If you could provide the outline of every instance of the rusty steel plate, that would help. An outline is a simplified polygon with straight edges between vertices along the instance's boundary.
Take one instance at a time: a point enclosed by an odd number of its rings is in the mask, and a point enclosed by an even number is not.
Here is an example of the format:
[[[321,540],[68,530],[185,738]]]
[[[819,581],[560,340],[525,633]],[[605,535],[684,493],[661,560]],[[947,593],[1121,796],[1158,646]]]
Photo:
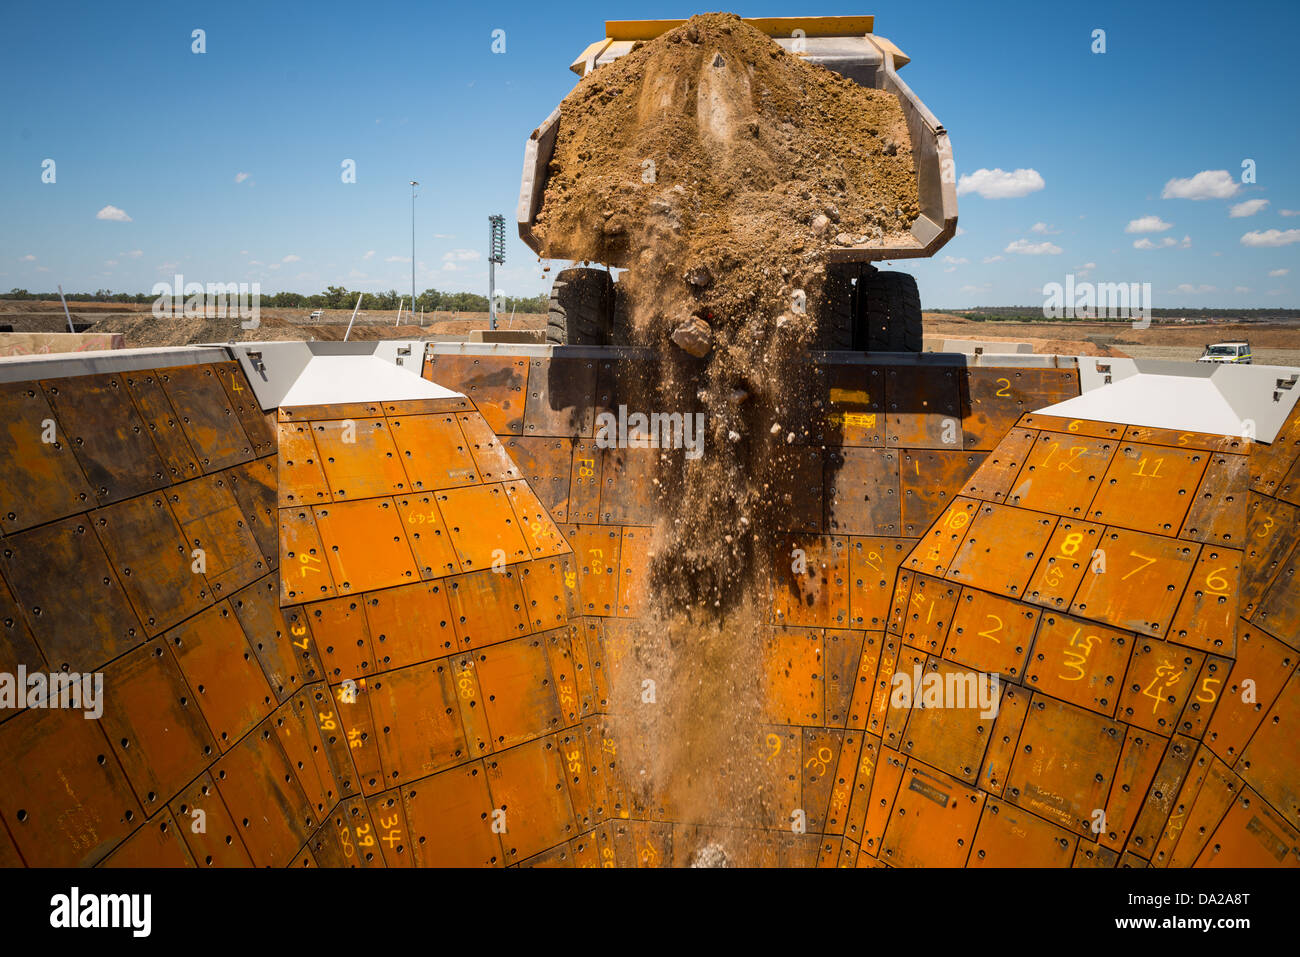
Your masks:
[[[468,754],[476,758],[494,751],[492,736],[483,705],[484,697],[476,668],[477,656],[472,650],[445,660],[453,676]]]
[[[829,451],[826,456],[825,487],[826,530],[843,535],[890,536],[902,535],[902,510],[899,473],[900,451],[891,449],[845,448]]]
[[[849,596],[848,592],[849,558],[846,538],[822,536],[792,536],[777,544],[774,549],[772,559],[773,576],[771,605],[773,620],[779,624],[833,627],[846,627],[849,623]]]
[[[1293,504],[1300,505],[1300,456],[1297,456],[1292,466],[1279,486],[1277,494],[1278,498]]]
[[[1142,802],[1131,830],[1127,850],[1148,858],[1153,852],[1165,827],[1176,797],[1187,774],[1198,746],[1193,739],[1175,735],[1166,745],[1155,776]]]
[[[581,440],[574,444],[572,454],[572,479],[568,494],[567,521],[591,523],[598,521],[602,471],[604,456],[593,440]]]
[[[277,463],[273,457],[266,457],[227,470],[222,474],[228,482],[231,490],[250,527],[269,569],[278,568],[278,540],[276,491],[277,483]]]
[[[479,482],[478,471],[455,414],[390,417],[391,436],[400,455],[400,462],[409,478],[411,491],[419,492],[461,487]]]
[[[1170,629],[1169,639],[1187,646],[1229,655],[1234,654],[1236,629],[1236,602],[1242,553],[1236,549],[1207,544],[1202,549]]]
[[[889,715],[890,701],[892,687],[891,683],[902,649],[901,639],[886,635],[882,636],[870,708],[867,717],[866,730],[879,737],[884,734],[886,721]],[[864,665],[869,652],[864,650]]]
[[[1247,447],[1250,458],[1251,490],[1264,495],[1277,496],[1288,472],[1293,468],[1300,450],[1300,412],[1293,408],[1291,415],[1278,432],[1273,442],[1266,444],[1250,443]]]
[[[650,869],[672,866],[672,826],[668,824],[634,821],[630,822],[636,862],[637,867]]]
[[[101,508],[92,514],[93,526],[113,564],[125,591],[149,634],[155,635],[208,605],[214,598],[205,575],[195,564],[198,558],[179,527],[163,492],[156,492]]]
[[[861,631],[828,629],[825,634],[824,653],[826,725],[833,728],[844,728],[847,722],[854,693],[865,634]]]
[[[356,744],[360,747],[374,742],[368,737],[366,741],[349,740],[347,727],[342,723],[342,716],[332,696],[334,692],[322,681],[307,687],[291,701],[291,706],[298,709],[315,722],[333,778],[338,785],[339,793],[344,796],[360,793],[357,765],[352,756],[352,745]],[[375,753],[376,749],[372,745],[361,752],[367,757]],[[366,693],[363,681],[358,683],[359,695]]]
[[[1016,601],[969,588],[963,588],[952,615],[952,624],[941,656],[948,661],[987,672],[1001,674],[1017,681],[1021,679],[1040,615],[1038,610]]]
[[[1010,767],[1016,756],[1019,738],[1029,707],[1031,692],[1016,685],[1007,685],[1002,692],[998,714],[995,720],[990,741],[977,783],[982,790],[999,797],[1003,796]]]
[[[1279,571],[1261,598],[1252,618],[1252,624],[1295,645],[1300,643],[1300,589],[1297,583],[1297,573],[1300,569],[1300,541],[1281,563]]]
[[[939,579],[919,574],[914,576],[901,632],[905,643],[916,649],[931,654],[942,655],[961,587]]]
[[[412,490],[387,421],[383,418],[314,420],[311,424],[312,433],[329,488],[335,502],[347,501],[405,493]]]
[[[140,415],[172,482],[178,482],[201,475],[198,462],[177,414],[157,377],[157,371],[125,372],[120,376]]]
[[[1092,835],[1091,826],[1099,817],[1094,812],[1104,810],[1125,737],[1124,726],[1093,712],[1035,693],[1030,703],[1017,748],[1006,782],[1005,799],[1077,834]]]
[[[611,681],[612,667],[606,654],[604,627],[606,622],[599,618],[584,616],[579,621],[580,638],[572,638],[571,642],[576,649],[581,645],[586,647],[589,667],[588,680],[593,703],[591,710],[595,712],[604,712],[608,707],[611,695]]]
[[[265,724],[246,737],[213,766],[212,773],[219,796],[224,802],[255,865],[259,867],[285,867],[293,859],[319,822],[295,778],[292,769],[276,737]]]
[[[280,600],[282,604],[334,596],[337,592],[312,510],[306,507],[278,509],[279,535],[279,548]]]
[[[183,430],[204,472],[217,471],[248,460],[255,457],[253,447],[212,364],[171,367],[154,372],[180,418]]]
[[[875,736],[849,731],[844,738],[846,754],[842,752],[841,761],[850,756],[856,758],[856,767],[846,764],[841,775],[837,775],[837,789],[841,787],[840,780],[851,787],[849,794],[843,828],[844,835],[861,847],[875,773],[881,750],[881,740]],[[868,853],[876,850],[873,844]],[[841,797],[840,804],[846,803]]]
[[[1038,868],[1071,866],[1078,838],[1066,830],[1012,804],[989,797],[974,838],[967,866],[972,868],[997,867]]]
[[[1143,426],[1128,425],[1125,429],[1123,437],[1124,442],[1137,442],[1183,449],[1193,449],[1207,451],[1235,452],[1248,455],[1249,440],[1239,435],[1218,435],[1210,433],[1181,431]]]
[[[652,525],[660,512],[657,503],[658,493],[657,477],[662,470],[671,470],[672,466],[661,466],[661,459],[680,458],[680,453],[662,451],[654,448],[607,448],[603,450],[602,481],[600,500],[600,521],[605,524],[623,524]]]
[[[945,511],[926,534],[916,543],[904,564],[906,568],[939,576],[945,575],[951,562],[968,534],[971,523],[978,513],[981,504],[973,500],[959,497]]]
[[[1003,503],[1027,458],[1033,449],[1039,432],[1013,427],[989,454],[982,459],[978,467],[958,492],[963,495],[990,502]]]
[[[1098,547],[1104,554],[1093,559],[1070,607],[1070,613],[1153,636],[1166,634],[1198,557],[1199,545],[1124,529],[1106,528]]]
[[[395,502],[422,579],[429,580],[462,571],[460,560],[452,543],[433,493],[396,497]]]
[[[380,736],[370,702],[374,682],[384,680],[380,677],[356,680],[353,685],[326,686],[312,691],[318,724],[330,745],[334,768],[355,768],[357,791],[366,796],[379,793],[389,787]],[[345,793],[352,794],[353,788],[345,788]]]
[[[591,436],[593,429],[597,370],[595,359],[554,357],[529,360],[527,389],[522,434],[526,436]]]
[[[533,558],[544,558],[569,552],[570,548],[540,501],[525,481],[505,483],[505,492],[518,521],[518,525]]]
[[[33,637],[51,668],[87,672],[145,641],[146,633],[134,612],[117,574],[95,535],[88,516],[79,516],[7,537],[0,542],[5,576]]]
[[[1165,535],[1178,535],[1212,455],[1202,451],[1183,451],[1164,447],[1125,442],[1121,444],[1091,505],[1088,516],[1092,521]]]
[[[587,752],[585,729],[580,726],[558,733],[556,737],[564,767],[576,824],[580,828],[588,828],[597,824],[603,815],[603,790],[599,789],[598,772]]]
[[[618,606],[618,588],[621,541],[621,529],[617,527],[578,525],[560,529],[572,546],[578,570],[579,592],[584,613],[616,617]]]
[[[1080,395],[1077,370],[968,368],[963,370],[962,399],[966,449],[992,449],[1010,427],[1033,410]],[[1033,427],[1059,427],[1050,425]],[[1054,417],[1035,417],[1049,419]]]
[[[138,413],[120,377],[112,373],[72,377],[40,382],[58,421],[61,441],[69,443],[100,504],[110,503],[157,489],[170,481],[170,474],[157,452],[144,421]]]
[[[1300,827],[1300,684],[1300,677],[1293,673],[1236,764],[1235,769],[1246,781],[1293,825]]]
[[[984,675],[929,657],[921,670],[922,681],[941,681],[944,688],[939,707],[919,706],[927,701],[925,684],[921,684],[921,693],[914,695],[899,751],[920,760],[969,784],[976,783],[992,733],[998,702],[996,692],[986,708],[980,704],[981,685],[985,688],[984,695],[996,690],[984,683]],[[915,690],[916,671],[909,668],[908,683]],[[900,655],[898,668],[902,671],[904,658]]]
[[[429,358],[425,377],[438,384],[462,393],[470,399],[494,431],[501,434],[520,434],[523,428],[529,375],[529,362],[525,358],[504,356],[436,354]]]
[[[1207,544],[1240,547],[1245,536],[1249,477],[1249,458],[1245,455],[1219,453],[1208,456],[1209,461],[1199,487],[1191,503],[1179,536]]]
[[[802,744],[799,766],[800,790],[799,807],[805,811],[807,829],[812,832],[821,833],[827,830],[826,813],[834,784],[844,737],[843,732],[831,729],[805,727],[802,731]],[[842,833],[844,822],[842,817],[835,825],[835,833]],[[852,784],[846,777],[846,784]]]
[[[406,537],[403,520],[392,498],[376,498],[317,507],[313,510],[331,573],[340,595],[420,581],[421,577]]]
[[[549,736],[504,751],[484,760],[494,808],[505,813],[505,829],[501,840],[506,862],[521,860],[576,835],[573,812],[565,784],[565,772],[554,737]]]
[[[565,717],[557,698],[556,684],[549,665],[546,643],[542,635],[533,635],[479,649],[475,652],[475,667],[482,690],[483,704],[495,749],[509,748],[564,727]]]
[[[334,403],[288,407],[282,406],[277,409],[277,422],[313,421],[322,419],[369,418],[385,415],[385,404],[372,402],[356,402],[354,403]]]
[[[1295,529],[1300,526],[1300,508],[1252,493],[1247,508],[1247,526],[1240,584],[1239,606],[1241,615],[1248,619],[1253,616],[1260,600],[1278,573],[1288,553],[1294,548],[1296,540]]]
[[[650,584],[650,565],[653,530],[634,526],[626,526],[623,530],[620,546],[620,563],[618,617],[638,618],[643,614]],[[576,573],[566,570],[566,575],[574,575],[575,584],[573,588],[566,588],[566,594],[572,596],[576,594]],[[576,603],[571,603],[568,614],[576,613]]]
[[[499,482],[520,478],[519,471],[502,444],[501,440],[490,428],[481,415],[475,412],[465,412],[458,416],[459,425],[468,445],[482,482]]]
[[[1221,687],[1212,685],[1199,691],[1220,690],[1220,696],[1213,713],[1204,740],[1221,759],[1232,765],[1255,733],[1264,716],[1296,669],[1298,654],[1291,648],[1243,622],[1239,628],[1235,662]]]
[[[1081,581],[1093,564],[1104,527],[1072,519],[1062,519],[1057,525],[1048,541],[1044,554],[1031,579],[1025,596],[1027,601],[1050,608],[1060,610],[1068,609]]]
[[[293,769],[299,785],[319,820],[323,819],[339,800],[341,793],[340,785],[335,776],[327,745],[323,738],[312,709],[313,703],[311,693],[305,690],[295,695],[290,704],[277,710],[270,720],[280,744]]]
[[[898,569],[914,544],[914,540],[876,537],[850,537],[849,542],[850,623],[852,627],[877,630],[885,628]]]
[[[763,720],[768,723],[794,725],[825,725],[825,710],[822,644],[824,634],[818,629],[778,626],[769,629],[762,653],[763,666]]]
[[[1252,791],[1247,788],[1228,809],[1195,865],[1201,867],[1296,867],[1300,859],[1300,834]]]
[[[1044,615],[1038,627],[1026,673],[1029,688],[1109,717],[1114,717],[1120,700],[1126,671],[1135,645],[1140,639],[1127,632],[1099,625],[1094,622],[1050,612]]]
[[[333,501],[313,436],[311,423],[303,422],[277,424],[278,468],[278,506],[327,503]]]
[[[1117,442],[1045,431],[1039,434],[1006,500],[1010,504],[1080,519],[1085,516],[1115,453]]]
[[[161,641],[173,654],[194,694],[194,698],[223,752],[228,750],[254,725],[275,708],[276,698],[228,603],[223,601],[167,632]]]
[[[357,679],[369,677],[377,671],[375,656],[367,621],[367,598],[359,595],[349,596],[346,595],[302,606],[303,619],[308,623],[324,668],[324,676],[332,685],[347,679]],[[400,600],[398,591],[379,592],[385,600]]]
[[[1025,593],[1028,581],[1046,547],[1057,521],[1056,517],[1013,507],[987,504],[981,505],[961,546],[949,565],[944,578],[998,594],[1019,598]]]
[[[363,602],[375,667],[380,672],[403,667],[453,653],[456,647],[456,633],[443,581],[435,581],[382,590],[364,596]],[[350,667],[357,668],[364,663],[364,656],[357,655]],[[330,671],[330,679],[335,682],[343,677],[341,668],[337,675]]]
[[[197,866],[182,838],[178,827],[171,814],[164,808],[160,814],[140,827],[111,853],[99,866],[111,868],[191,868]]]
[[[571,617],[576,616],[576,576],[570,556],[526,562],[517,567],[533,631],[561,628],[567,625]],[[574,580],[574,588],[567,585],[566,580]]]
[[[104,708],[103,729],[146,814],[151,816],[217,757],[216,743],[185,679],[164,645],[166,639],[155,639],[114,661],[104,671],[104,696],[113,706]]]
[[[970,853],[972,840],[984,806],[985,794],[965,786],[947,775],[909,760],[882,841],[880,859],[893,866],[908,867],[962,867]]]
[[[1022,428],[1046,430],[1092,438],[1104,438],[1118,441],[1122,440],[1126,426],[1117,424],[1083,419],[1072,419],[1035,412],[1024,415],[1019,423]]]
[[[443,583],[449,602],[453,624],[458,636],[460,648],[479,648],[528,634],[530,630],[524,595],[515,569],[508,569],[499,573],[489,570],[448,578]]]
[[[823,400],[824,425],[815,439],[828,445],[846,447],[880,447],[884,445],[884,377],[882,368],[843,364],[828,364],[825,368],[824,393],[819,390],[818,397]]]
[[[68,708],[46,709],[32,708],[0,725],[0,778],[6,782],[0,793],[0,815],[28,867],[68,867],[93,865],[134,830],[145,817],[97,721],[86,719],[82,711]]]
[[[253,448],[254,454],[259,457],[274,453],[276,449],[275,413],[264,413],[255,394],[238,362],[233,360],[213,364],[219,378]]]
[[[525,540],[504,483],[438,491],[435,497],[462,567],[467,571],[488,568],[498,569],[530,558],[529,543]]]
[[[888,632],[892,635],[901,636],[908,608],[907,603],[910,596],[912,582],[917,573],[902,570],[897,577],[891,600],[889,615],[886,623]]]
[[[87,509],[96,503],[95,493],[87,483],[73,451],[72,438],[64,433],[38,383],[0,384],[0,417],[5,425],[0,430],[0,486],[6,493],[0,512],[0,529],[7,534]]]
[[[1097,868],[1112,869],[1117,866],[1119,859],[1118,853],[1105,847],[1092,844],[1085,840],[1079,842],[1072,865],[1073,868]]]
[[[1214,713],[1224,686],[1224,682],[1233,665],[1233,659],[1207,654],[1199,672],[1194,678],[1192,694],[1188,698],[1178,721],[1178,732],[1196,739],[1202,739],[1210,719]]]
[[[47,670],[48,664],[36,643],[20,609],[3,578],[0,576],[0,673],[16,674],[19,665],[31,672]],[[0,721],[12,716],[0,708]]]
[[[1105,827],[1098,835],[1101,844],[1116,852],[1123,850],[1157,772],[1168,743],[1168,739],[1131,726],[1127,732],[1105,807]]]
[[[947,449],[959,449],[962,441],[961,408],[958,371],[950,367],[914,367],[900,366],[887,368],[885,377],[886,444],[891,447]]]
[[[1180,790],[1165,827],[1158,840],[1151,862],[1154,867],[1188,867],[1192,866],[1217,825],[1232,804],[1237,792],[1241,790],[1241,779],[1213,756],[1209,750],[1203,747],[1198,752]]]
[[[907,761],[906,757],[888,748],[881,747],[877,757],[868,800],[862,826],[861,852],[872,857],[879,857],[883,836],[892,814],[892,809],[905,772]]]
[[[393,790],[369,797],[366,802],[378,851],[386,867],[414,867],[415,863],[411,845],[410,831],[407,825],[400,789]]]
[[[852,681],[852,692],[847,714],[846,728],[865,731],[872,716],[873,705],[877,692],[876,676],[885,635],[878,631],[864,633],[861,642],[861,652],[850,664],[849,674]],[[888,665],[892,675],[893,664]]]
[[[230,605],[272,688],[281,703],[305,686],[322,678],[324,671],[304,614],[297,608],[280,609],[276,600],[276,581],[269,575],[230,597]]]
[[[368,681],[369,705],[388,787],[410,782],[475,756],[469,753],[460,714],[460,699],[450,660],[437,660],[386,673]],[[359,697],[355,704],[340,702],[339,708],[350,728],[352,713],[367,706]]]
[[[202,573],[207,580],[214,598],[226,597],[271,570],[227,479],[228,473],[218,473],[201,477],[169,488],[165,493],[194,559],[196,550],[202,554]]]
[[[984,453],[913,450],[903,450],[900,476],[901,486],[903,535],[918,536],[922,535],[952,500],[953,496],[961,492],[984,459]]]
[[[819,532],[828,527],[824,508],[830,508],[830,486],[846,457],[852,462],[858,462],[858,453],[871,450],[830,451],[798,445],[779,445],[770,450],[770,459],[764,468],[767,474],[773,476],[773,497],[782,504],[772,517],[782,531]],[[844,507],[852,510],[854,519],[862,517],[853,502],[846,500]],[[851,479],[846,475],[843,480],[846,494],[856,494],[857,488],[850,489]],[[897,499],[896,482],[893,498]]]
[[[504,444],[521,475],[546,509],[553,521],[562,523],[568,520],[568,504],[574,453],[574,442],[568,438],[532,437],[507,438]]]

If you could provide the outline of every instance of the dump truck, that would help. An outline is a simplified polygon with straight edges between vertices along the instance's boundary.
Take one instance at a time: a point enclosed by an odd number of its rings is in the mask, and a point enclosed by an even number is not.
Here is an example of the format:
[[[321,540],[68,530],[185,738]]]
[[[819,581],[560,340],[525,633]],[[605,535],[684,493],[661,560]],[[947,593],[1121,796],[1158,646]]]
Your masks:
[[[881,352],[920,352],[922,348],[921,306],[915,278],[907,273],[876,269],[875,262],[932,256],[956,234],[957,212],[954,165],[949,137],[943,126],[897,74],[910,60],[892,41],[873,33],[874,16],[746,18],[744,22],[764,32],[789,53],[830,69],[865,87],[888,91],[898,98],[907,123],[915,162],[920,212],[906,241],[878,240],[834,248],[829,254],[817,346],[823,349]],[[620,344],[624,325],[621,292],[608,269],[576,266],[558,272],[551,291],[547,337],[554,344],[595,345]],[[540,255],[542,245],[534,229],[543,200],[562,113],[558,106],[526,141],[517,219],[520,238]],[[569,66],[581,78],[631,52],[635,47],[683,24],[683,20],[606,21],[605,38],[589,45]],[[548,251],[552,257],[577,259],[554,247]],[[610,262],[605,265],[620,268],[628,263]]]

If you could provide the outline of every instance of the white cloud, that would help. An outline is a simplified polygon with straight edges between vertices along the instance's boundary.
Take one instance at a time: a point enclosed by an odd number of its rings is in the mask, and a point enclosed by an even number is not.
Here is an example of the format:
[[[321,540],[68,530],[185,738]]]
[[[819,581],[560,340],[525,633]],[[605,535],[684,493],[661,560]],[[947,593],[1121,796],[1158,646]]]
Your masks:
[[[1226,170],[1205,170],[1188,179],[1173,178],[1166,183],[1163,189],[1162,198],[1172,198],[1196,200],[1229,198],[1238,192],[1240,186]]]
[[[412,261],[410,257],[390,256],[385,261],[389,263],[397,263],[408,264]]]
[[[1280,289],[1273,289],[1267,291],[1267,295],[1273,296],[1277,296],[1287,294],[1287,290],[1279,288]]]
[[[178,263],[174,262],[167,262],[159,265],[156,268],[161,271],[171,271],[177,268]]]
[[[248,250],[242,250],[238,253],[242,256],[244,256],[248,255]]]
[[[1234,292],[1240,294],[1246,294],[1251,292],[1250,287],[1242,286],[1234,286]]]
[[[966,264],[970,261],[964,257],[954,257],[949,255],[943,256],[943,262],[952,265],[959,265]]]
[[[960,288],[961,293],[976,294],[987,293],[991,291],[991,284],[986,283],[980,286],[970,285],[965,285]]]
[[[106,260],[104,265],[110,266],[114,266],[118,265],[118,260]]]
[[[1172,228],[1172,224],[1163,221],[1158,215],[1148,215],[1130,221],[1125,229],[1125,233],[1148,233],[1161,232]]]
[[[249,178],[250,174],[246,172],[240,172],[235,175],[234,182],[237,184],[244,182],[245,180]]]
[[[97,219],[102,220],[120,222],[132,222],[131,217],[123,210],[112,205],[107,205],[95,214]]]
[[[1234,205],[1230,207],[1229,214],[1231,218],[1238,218],[1249,217],[1262,210],[1269,205],[1269,200],[1265,199],[1251,199]]]
[[[1300,242],[1300,229],[1290,229],[1283,231],[1271,229],[1264,231],[1254,231],[1248,232],[1241,237],[1241,244],[1252,247],[1273,247],[1287,245],[1293,243]]]
[[[1063,252],[1062,248],[1048,241],[1040,243],[1032,243],[1025,239],[1019,239],[1007,245],[1004,252],[1026,255],[1057,255]]]
[[[1194,285],[1185,283],[1179,285],[1175,291],[1190,295],[1202,295],[1217,291],[1217,287],[1210,285]]]
[[[367,278],[366,274],[356,269],[351,269],[348,275],[348,279],[365,279]]]
[[[1141,250],[1147,250],[1159,248],[1167,248],[1176,246],[1180,248],[1189,248],[1191,244],[1190,236],[1185,235],[1181,242],[1170,237],[1164,237],[1157,243],[1145,237],[1134,242],[1133,248]]]
[[[1041,175],[1034,169],[1018,169],[1009,173],[999,168],[991,169],[981,168],[973,173],[961,175],[957,188],[957,195],[963,195],[973,192],[987,199],[1017,198],[1045,188],[1045,183]]]
[[[1031,228],[1031,232],[1043,235],[1056,235],[1060,234],[1061,230],[1055,228],[1043,222],[1036,222]]]
[[[1286,275],[1290,272],[1289,268],[1279,268],[1269,272],[1268,275],[1271,278],[1281,277]]]
[[[437,233],[433,234],[434,238],[445,239],[455,238],[455,234],[446,234]]]
[[[1075,273],[1081,279],[1086,278],[1096,267],[1095,262],[1089,262],[1081,266],[1076,268]]]
[[[27,262],[35,262],[37,258],[34,254],[28,254],[22,257],[21,257],[20,261]]]
[[[1300,210],[1280,209],[1279,214],[1285,217],[1289,217],[1300,216]]]
[[[284,257],[281,261],[283,263],[290,263],[297,262],[301,261],[301,257],[294,254],[289,254]]]
[[[475,261],[480,258],[480,254],[477,250],[467,249],[454,249],[444,254],[443,261],[455,261],[459,262],[468,261]]]
[[[959,237],[965,234],[966,232],[963,227],[959,225],[956,229],[955,233],[955,237]]]
[[[142,250],[136,249],[120,254],[128,257],[137,259],[143,256]]]
[[[457,271],[465,271],[466,267],[458,265],[454,262],[448,261],[443,263],[442,270],[452,272]]]
[[[373,258],[376,254],[374,250],[368,250],[361,258],[364,260],[369,260]]]
[[[990,264],[996,262],[1002,261],[1006,258],[1000,254],[986,257],[982,260],[982,264]]]

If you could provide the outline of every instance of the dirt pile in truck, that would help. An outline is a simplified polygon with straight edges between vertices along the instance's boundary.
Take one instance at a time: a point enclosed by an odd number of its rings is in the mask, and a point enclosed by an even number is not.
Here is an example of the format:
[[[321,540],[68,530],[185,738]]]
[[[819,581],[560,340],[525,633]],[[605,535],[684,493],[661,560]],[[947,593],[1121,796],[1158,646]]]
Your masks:
[[[785,51],[769,37],[729,13],[700,15],[587,75],[562,104],[557,140],[535,229],[544,249],[627,269],[620,279],[627,339],[663,355],[660,379],[629,386],[629,409],[705,413],[705,453],[696,460],[662,452],[656,483],[663,500],[651,578],[660,625],[645,628],[629,643],[626,701],[635,701],[643,677],[654,673],[669,689],[656,707],[625,716],[622,739],[641,753],[646,775],[670,774],[686,820],[707,819],[710,807],[752,805],[758,818],[785,819],[766,805],[760,743],[738,739],[739,729],[755,727],[764,694],[755,684],[756,651],[769,632],[754,596],[763,593],[794,502],[774,492],[806,457],[825,411],[808,407],[814,384],[806,352],[815,346],[827,257],[832,248],[905,235],[919,212],[915,169],[904,114],[894,95],[861,86]],[[715,703],[729,701],[724,722]]]

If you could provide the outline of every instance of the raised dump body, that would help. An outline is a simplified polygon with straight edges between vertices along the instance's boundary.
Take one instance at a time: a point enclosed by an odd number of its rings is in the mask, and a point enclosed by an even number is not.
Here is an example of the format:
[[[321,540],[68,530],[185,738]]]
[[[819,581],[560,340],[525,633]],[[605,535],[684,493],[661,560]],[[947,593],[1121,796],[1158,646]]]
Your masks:
[[[669,773],[647,790],[637,745],[619,722],[645,705],[645,678],[668,700],[672,682],[627,651],[648,606],[647,573],[658,509],[650,484],[659,450],[600,446],[599,421],[654,372],[653,357],[625,351],[407,342],[251,344],[0,362],[0,677],[66,671],[103,676],[102,715],[8,699],[0,712],[0,864],[7,866],[683,866],[688,864],[914,866],[1300,866],[1300,622],[1293,579],[1300,565],[1300,427],[1293,370],[1036,356],[830,357],[821,365],[785,491],[791,499],[769,586],[752,596],[765,616],[753,660],[762,706],[744,716],[734,760],[747,786],[771,800],[689,805]],[[966,704],[913,709],[894,693],[902,685],[953,687],[974,678]],[[1209,433],[1160,415],[1195,404]],[[800,574],[787,560],[795,545],[816,574]],[[741,703],[722,700],[714,715],[725,722]],[[1256,443],[1231,427],[1249,418]],[[185,826],[201,809],[207,830]]]
[[[951,147],[947,131],[896,72],[910,60],[892,42],[873,33],[873,16],[846,16],[842,17],[781,17],[744,19],[791,53],[840,73],[863,86],[887,91],[897,96],[907,122],[916,167],[920,212],[906,241],[887,244],[873,241],[836,247],[828,257],[832,262],[857,263],[932,256],[955,234],[957,222],[956,180]],[[560,122],[558,107],[527,139],[517,214],[519,235],[533,251],[543,252],[533,229],[541,205]],[[569,67],[581,77],[632,51],[635,45],[658,36],[686,22],[679,20],[606,21],[606,37],[588,46]],[[552,258],[581,258],[565,252],[561,240],[553,239]],[[610,262],[616,268],[627,263]]]

